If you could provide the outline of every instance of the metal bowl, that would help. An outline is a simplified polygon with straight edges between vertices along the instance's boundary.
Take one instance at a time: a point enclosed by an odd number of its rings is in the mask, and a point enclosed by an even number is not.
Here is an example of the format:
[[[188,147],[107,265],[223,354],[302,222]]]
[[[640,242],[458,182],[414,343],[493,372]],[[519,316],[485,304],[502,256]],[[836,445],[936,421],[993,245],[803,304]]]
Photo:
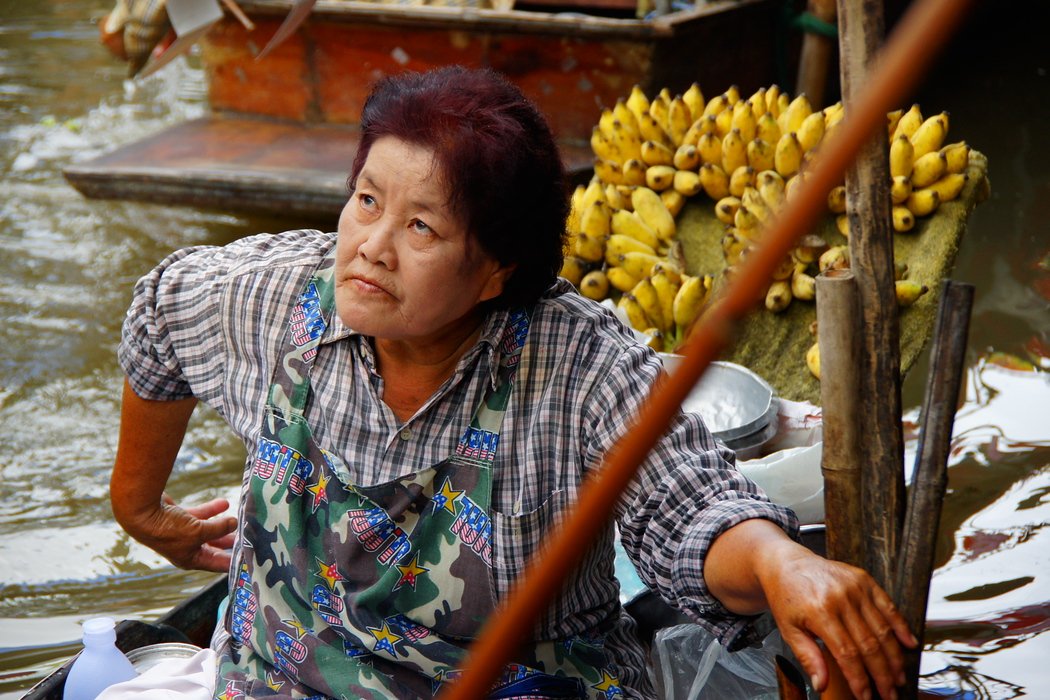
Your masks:
[[[202,649],[192,644],[172,642],[148,645],[128,651],[126,655],[137,672],[141,674],[152,667],[170,659],[183,659],[192,657]]]
[[[774,389],[761,377],[745,367],[730,362],[716,361],[710,363],[700,380],[683,402],[682,409],[700,414],[715,437],[721,440],[731,447],[734,441],[741,441],[746,445],[761,435],[772,424],[775,434],[777,407]],[[663,353],[661,357],[665,368],[672,376],[684,357],[678,355]]]

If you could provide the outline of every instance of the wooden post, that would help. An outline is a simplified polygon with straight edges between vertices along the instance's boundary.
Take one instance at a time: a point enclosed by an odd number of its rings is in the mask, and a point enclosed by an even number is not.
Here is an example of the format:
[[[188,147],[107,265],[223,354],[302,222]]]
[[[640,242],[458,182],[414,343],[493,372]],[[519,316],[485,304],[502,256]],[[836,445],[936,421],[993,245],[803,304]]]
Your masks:
[[[859,458],[858,431],[858,401],[859,367],[857,360],[860,330],[858,295],[853,270],[830,270],[817,276],[816,287],[818,340],[820,355],[820,392],[822,412],[822,449],[821,466],[824,482],[826,545],[828,558],[864,567],[863,529],[858,525],[862,504],[861,482],[862,466]]]
[[[861,381],[859,396],[867,421],[861,455],[863,462],[863,527],[868,545],[865,568],[886,591],[892,590],[903,516],[904,492],[901,416],[899,326],[895,290],[886,129],[877,129],[846,173],[847,211],[849,220],[851,265],[857,282],[862,327],[861,350],[858,356]],[[882,4],[865,0],[839,0],[839,38],[841,83],[847,119],[851,105],[868,88],[868,69],[883,39],[884,28]]]
[[[921,417],[921,429],[906,517],[894,598],[920,644],[915,650],[905,650],[907,682],[900,695],[904,700],[917,698],[919,668],[936,538],[947,480],[947,462],[964,365],[970,315],[974,291],[973,286],[946,280],[943,284],[933,340],[930,370],[927,379]]]
[[[816,108],[825,106],[826,88],[831,60],[835,48],[833,38],[812,32],[806,32],[803,37],[795,93],[800,94],[805,93],[811,104]],[[807,0],[807,12],[818,19],[831,24],[836,23],[836,0]]]

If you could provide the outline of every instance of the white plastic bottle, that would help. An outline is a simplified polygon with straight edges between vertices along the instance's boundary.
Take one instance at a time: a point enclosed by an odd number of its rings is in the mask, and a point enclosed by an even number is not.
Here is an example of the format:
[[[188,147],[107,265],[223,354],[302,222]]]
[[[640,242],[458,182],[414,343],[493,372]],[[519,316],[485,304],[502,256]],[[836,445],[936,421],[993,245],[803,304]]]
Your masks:
[[[94,700],[100,693],[111,685],[136,677],[137,673],[129,660],[115,645],[116,636],[114,619],[107,617],[99,617],[86,620],[82,625],[84,649],[74,662],[66,679],[62,700]]]

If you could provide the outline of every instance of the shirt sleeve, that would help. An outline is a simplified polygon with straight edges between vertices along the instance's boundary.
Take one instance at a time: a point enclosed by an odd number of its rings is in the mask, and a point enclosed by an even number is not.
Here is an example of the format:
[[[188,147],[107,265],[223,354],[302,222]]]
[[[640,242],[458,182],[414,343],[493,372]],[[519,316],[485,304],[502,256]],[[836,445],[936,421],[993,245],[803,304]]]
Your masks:
[[[645,583],[660,596],[712,631],[726,647],[736,648],[752,641],[757,634],[753,624],[758,618],[739,616],[727,610],[710,592],[703,577],[704,562],[713,541],[725,530],[749,519],[762,518],[777,524],[792,538],[798,537],[798,521],[791,509],[771,503],[760,488],[736,470],[734,453],[713,438],[699,414],[680,411],[644,462],[616,506],[622,544]],[[600,395],[587,403],[594,408],[590,419],[595,456],[613,447],[631,421],[635,420],[662,367],[658,356],[638,344],[627,348],[597,390]]]

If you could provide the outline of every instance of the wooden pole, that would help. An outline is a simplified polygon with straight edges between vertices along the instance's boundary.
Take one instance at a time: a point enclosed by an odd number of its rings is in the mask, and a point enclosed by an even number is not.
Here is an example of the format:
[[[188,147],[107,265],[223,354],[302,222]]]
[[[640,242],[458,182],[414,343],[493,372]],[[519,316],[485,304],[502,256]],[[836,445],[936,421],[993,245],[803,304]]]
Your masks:
[[[884,124],[863,147],[852,167],[846,171],[847,211],[849,221],[851,266],[856,277],[862,327],[859,358],[860,384],[859,399],[868,418],[861,455],[863,462],[863,527],[868,545],[865,568],[886,591],[892,590],[904,509],[903,444],[901,417],[899,328],[895,286],[888,164],[887,131]],[[870,67],[884,35],[882,4],[865,0],[839,0],[840,70],[846,116],[870,86]]]
[[[830,270],[818,276],[816,282],[816,301],[818,340],[820,360],[820,391],[822,414],[822,447],[821,468],[824,480],[826,548],[828,558],[864,567],[864,537],[856,516],[861,512],[861,463],[859,459],[858,401],[859,367],[857,360],[860,334],[858,293],[853,270],[842,270]]]
[[[943,499],[947,484],[947,462],[964,367],[969,323],[974,291],[973,285],[944,280],[933,340],[930,371],[928,375],[921,417],[921,428],[906,517],[894,597],[900,610],[920,643],[915,650],[905,650],[907,682],[901,695],[904,700],[918,698],[918,678],[930,582],[935,554],[935,544]]]
[[[797,81],[795,91],[798,95],[804,93],[815,108],[825,106],[827,84],[831,60],[835,47],[835,39],[808,30],[803,36]],[[835,24],[837,12],[835,0],[808,0],[807,12],[814,17],[830,24]]]
[[[917,0],[900,22],[854,109],[828,137],[804,184],[769,226],[761,246],[748,256],[724,294],[701,318],[700,327],[688,335],[683,348],[684,358],[672,377],[658,381],[632,429],[610,450],[601,469],[583,482],[577,502],[567,507],[565,520],[554,530],[542,555],[529,562],[513,591],[487,623],[473,646],[463,675],[441,694],[451,700],[475,700],[486,695],[503,667],[528,636],[537,618],[542,614],[601,529],[607,525],[613,505],[659,437],[663,435],[703,371],[729,341],[733,324],[760,303],[775,270],[803,234],[812,229],[826,210],[826,197],[870,135],[885,127],[885,114],[909,94],[941,46],[945,43],[970,3],[963,0]]]

